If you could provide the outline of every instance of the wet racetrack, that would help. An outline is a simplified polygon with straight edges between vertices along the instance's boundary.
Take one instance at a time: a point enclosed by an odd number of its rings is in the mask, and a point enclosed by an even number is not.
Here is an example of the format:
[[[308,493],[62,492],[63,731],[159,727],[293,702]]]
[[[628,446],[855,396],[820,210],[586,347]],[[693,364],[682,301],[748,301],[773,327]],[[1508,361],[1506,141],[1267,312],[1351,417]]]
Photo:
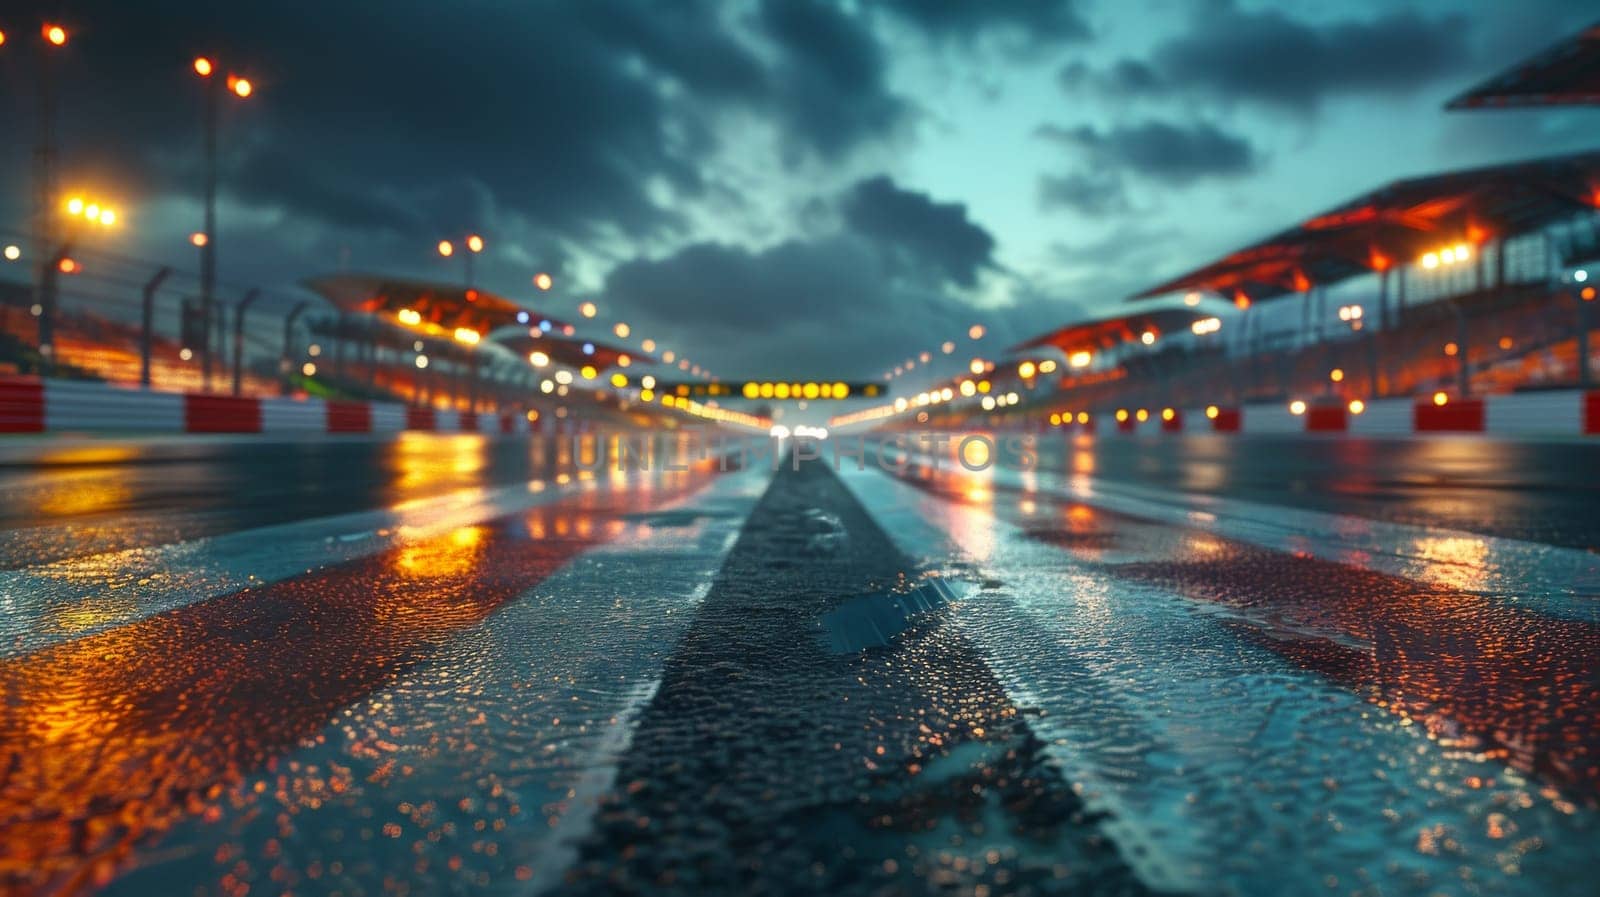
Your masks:
[[[12,443],[0,467],[0,893],[231,894],[750,894],[1543,894],[1586,892],[1600,798],[1600,449],[1576,442],[1048,438],[1037,470],[826,467],[581,472],[563,443],[411,434],[391,440]]]

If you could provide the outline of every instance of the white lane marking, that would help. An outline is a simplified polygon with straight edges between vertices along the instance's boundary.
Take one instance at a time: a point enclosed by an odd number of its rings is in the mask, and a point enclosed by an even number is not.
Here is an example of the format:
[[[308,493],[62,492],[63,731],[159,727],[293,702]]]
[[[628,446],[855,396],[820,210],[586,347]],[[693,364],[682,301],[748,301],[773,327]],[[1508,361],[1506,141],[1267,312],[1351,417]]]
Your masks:
[[[1302,554],[1348,566],[1464,592],[1502,598],[1550,616],[1600,624],[1600,555],[1572,548],[1442,528],[1392,522],[1223,497],[1148,488],[1124,482],[1109,482],[1084,475],[1018,471],[997,466],[984,473],[990,484],[1035,491],[1166,524],[1202,530],[1221,537],[1279,551]]]
[[[956,504],[875,472],[844,474],[854,495],[903,552],[956,576],[966,564],[1005,580],[1001,588],[981,591],[956,607],[951,622],[978,647],[1014,701],[1046,712],[1027,720],[1091,808],[1112,814],[1102,825],[1144,882],[1171,890],[1232,893],[1323,890],[1327,880],[1368,881],[1380,893],[1435,893],[1470,873],[1472,880],[1530,893],[1558,892],[1590,851],[1592,816],[1569,812],[1515,772],[1367,703],[1362,696],[1296,666],[1222,625],[1217,609],[1155,586],[1115,581],[1080,564],[1068,550],[1040,542],[980,507]],[[1508,824],[1541,843],[1541,856],[1508,867],[1500,832]],[[1418,848],[1443,831],[1460,843],[1455,852],[1437,853]]]
[[[556,483],[539,480],[492,488],[478,487],[443,495],[405,501],[391,507],[291,522],[156,546],[127,549],[0,572],[0,658],[25,653],[241,589],[272,583],[334,564],[369,556],[399,545],[546,504],[589,489],[604,491],[628,487],[610,476]]]

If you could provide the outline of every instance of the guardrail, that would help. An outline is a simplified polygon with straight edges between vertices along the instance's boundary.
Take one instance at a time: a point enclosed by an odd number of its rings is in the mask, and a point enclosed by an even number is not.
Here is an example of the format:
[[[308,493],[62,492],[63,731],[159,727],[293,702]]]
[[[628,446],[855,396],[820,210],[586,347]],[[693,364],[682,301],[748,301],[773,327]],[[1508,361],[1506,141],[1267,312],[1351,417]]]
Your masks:
[[[358,434],[409,431],[498,434],[580,432],[588,426],[582,421],[529,421],[526,414],[510,412],[484,413],[364,401],[244,397],[218,394],[162,392],[113,384],[26,377],[0,377],[0,433],[92,433],[99,432],[160,433]]]

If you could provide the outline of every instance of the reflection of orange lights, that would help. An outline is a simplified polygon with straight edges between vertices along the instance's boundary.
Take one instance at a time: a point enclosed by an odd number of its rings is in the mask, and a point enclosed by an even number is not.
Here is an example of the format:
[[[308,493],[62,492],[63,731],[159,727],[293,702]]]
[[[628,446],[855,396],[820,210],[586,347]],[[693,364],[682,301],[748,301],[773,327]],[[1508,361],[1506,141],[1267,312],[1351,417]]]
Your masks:
[[[438,578],[462,575],[474,567],[477,561],[484,533],[482,527],[462,527],[441,538],[425,540],[403,547],[396,557],[394,570],[410,578]]]

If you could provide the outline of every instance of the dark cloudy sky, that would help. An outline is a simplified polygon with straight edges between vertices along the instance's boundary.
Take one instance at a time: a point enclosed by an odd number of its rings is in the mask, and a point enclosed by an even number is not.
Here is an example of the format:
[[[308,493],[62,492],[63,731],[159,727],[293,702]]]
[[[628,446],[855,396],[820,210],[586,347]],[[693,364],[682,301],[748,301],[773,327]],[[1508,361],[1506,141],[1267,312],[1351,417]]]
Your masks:
[[[839,0],[574,0],[566,2],[288,0],[222,3],[133,0],[45,3],[9,0],[0,27],[30,37],[42,16],[59,16],[75,29],[62,83],[63,181],[118,198],[128,225],[113,238],[119,253],[194,266],[185,236],[198,227],[199,101],[187,64],[198,52],[215,54],[256,80],[258,95],[226,116],[222,242],[225,279],[278,286],[341,268],[457,278],[431,248],[440,239],[476,230],[488,240],[479,283],[570,317],[581,300],[725,376],[871,377],[984,321],[993,335],[946,362],[952,365],[1086,313],[1106,312],[1130,292],[1396,176],[1592,147],[1593,112],[1444,113],[1448,96],[1594,19],[1592,2],[1444,2],[1250,3],[1243,0]],[[0,226],[17,231],[26,217],[33,75],[15,40],[0,50]],[[537,297],[529,278],[542,269],[557,275],[558,289]]]

